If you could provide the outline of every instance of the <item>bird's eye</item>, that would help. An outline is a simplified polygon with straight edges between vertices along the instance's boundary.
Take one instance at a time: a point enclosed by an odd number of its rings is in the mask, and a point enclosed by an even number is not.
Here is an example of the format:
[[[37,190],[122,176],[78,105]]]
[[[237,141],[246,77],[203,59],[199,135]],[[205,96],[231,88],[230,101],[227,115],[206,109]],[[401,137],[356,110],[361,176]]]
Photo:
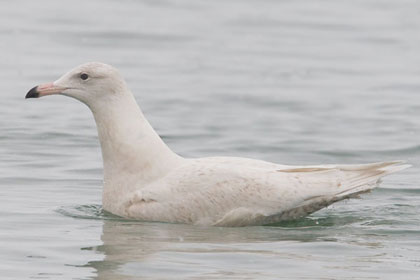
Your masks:
[[[89,76],[85,73],[82,73],[80,76],[81,79],[83,80],[87,80]]]

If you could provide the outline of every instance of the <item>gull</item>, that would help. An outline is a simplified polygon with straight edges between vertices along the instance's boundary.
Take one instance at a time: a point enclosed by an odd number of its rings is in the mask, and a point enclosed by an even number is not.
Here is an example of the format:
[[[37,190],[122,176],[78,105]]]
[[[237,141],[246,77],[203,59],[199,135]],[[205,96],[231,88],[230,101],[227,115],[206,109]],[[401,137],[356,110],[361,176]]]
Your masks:
[[[74,98],[87,105],[92,112],[96,123],[102,154],[104,173],[104,183],[102,197],[103,209],[118,216],[145,221],[191,224],[209,226],[240,226],[263,225],[301,218],[340,200],[356,197],[375,188],[383,176],[402,170],[410,166],[402,161],[379,162],[368,164],[296,166],[278,164],[259,160],[235,157],[183,158],[172,151],[162,140],[145,118],[134,97],[118,70],[109,65],[96,62],[81,64],[54,82],[40,85],[33,88],[27,93],[26,98],[36,98],[49,95],[60,94]]]

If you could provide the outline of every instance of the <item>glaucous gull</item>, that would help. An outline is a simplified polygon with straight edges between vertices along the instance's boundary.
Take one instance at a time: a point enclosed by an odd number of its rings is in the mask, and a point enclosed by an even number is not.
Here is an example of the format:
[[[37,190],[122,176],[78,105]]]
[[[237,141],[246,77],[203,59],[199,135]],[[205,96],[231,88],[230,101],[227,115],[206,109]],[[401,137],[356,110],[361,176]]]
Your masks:
[[[302,217],[340,200],[355,197],[376,187],[381,177],[410,167],[402,161],[382,162],[369,164],[343,165],[287,166],[254,159],[227,157],[216,157],[189,159],[181,157],[169,149],[144,117],[126,83],[117,70],[111,66],[101,63],[92,62],[78,66],[54,82],[33,87],[27,94],[25,98],[32,98],[55,94],[60,94],[75,98],[88,106],[94,115],[102,151],[104,169],[103,208],[113,214],[138,220],[220,226],[237,226],[262,225]]]

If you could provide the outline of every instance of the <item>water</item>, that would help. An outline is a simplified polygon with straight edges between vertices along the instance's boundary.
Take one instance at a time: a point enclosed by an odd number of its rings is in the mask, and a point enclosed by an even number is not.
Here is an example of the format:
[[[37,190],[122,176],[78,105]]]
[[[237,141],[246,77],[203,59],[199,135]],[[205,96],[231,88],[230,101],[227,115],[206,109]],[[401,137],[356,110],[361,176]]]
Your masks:
[[[197,1],[56,1],[2,1],[0,12],[0,77],[2,81],[0,155],[0,279],[352,279],[417,279],[420,271],[420,191],[419,187],[420,83],[420,3],[414,0],[304,1]],[[86,61],[102,61],[115,65],[123,73],[148,119],[172,149],[184,156],[234,155],[292,164],[353,163],[401,159],[408,159],[415,167],[385,179],[381,188],[361,199],[338,203],[307,218],[270,227],[214,228],[130,221],[105,214],[101,208],[102,165],[94,121],[86,107],[68,98],[56,96],[35,100],[23,100],[25,93],[36,84],[54,80],[71,68]]]

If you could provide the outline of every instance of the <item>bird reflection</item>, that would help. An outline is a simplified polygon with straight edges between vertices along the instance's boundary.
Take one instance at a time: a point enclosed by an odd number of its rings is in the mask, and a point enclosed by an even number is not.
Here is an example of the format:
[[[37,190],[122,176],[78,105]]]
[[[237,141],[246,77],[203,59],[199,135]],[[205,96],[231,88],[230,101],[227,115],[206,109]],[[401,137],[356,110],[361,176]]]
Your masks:
[[[91,261],[86,266],[96,269],[96,279],[104,280],[111,279],[119,279],[148,278],[152,275],[157,278],[165,275],[157,275],[160,269],[164,270],[164,267],[155,266],[151,267],[150,263],[162,263],[161,254],[186,254],[193,262],[196,256],[225,253],[246,253],[273,254],[271,243],[282,242],[288,243],[316,241],[325,237],[322,231],[314,229],[310,223],[311,230],[305,230],[308,224],[290,226],[290,224],[281,225],[276,227],[254,227],[234,228],[212,227],[202,227],[178,224],[148,223],[116,219],[104,220],[102,237],[102,245],[89,248],[104,255],[104,259],[100,261]],[[275,254],[291,255],[287,250],[281,251],[277,246]],[[178,267],[188,267],[188,264],[182,265],[181,260]],[[293,258],[301,258],[295,254]],[[304,259],[308,256],[300,256]]]

